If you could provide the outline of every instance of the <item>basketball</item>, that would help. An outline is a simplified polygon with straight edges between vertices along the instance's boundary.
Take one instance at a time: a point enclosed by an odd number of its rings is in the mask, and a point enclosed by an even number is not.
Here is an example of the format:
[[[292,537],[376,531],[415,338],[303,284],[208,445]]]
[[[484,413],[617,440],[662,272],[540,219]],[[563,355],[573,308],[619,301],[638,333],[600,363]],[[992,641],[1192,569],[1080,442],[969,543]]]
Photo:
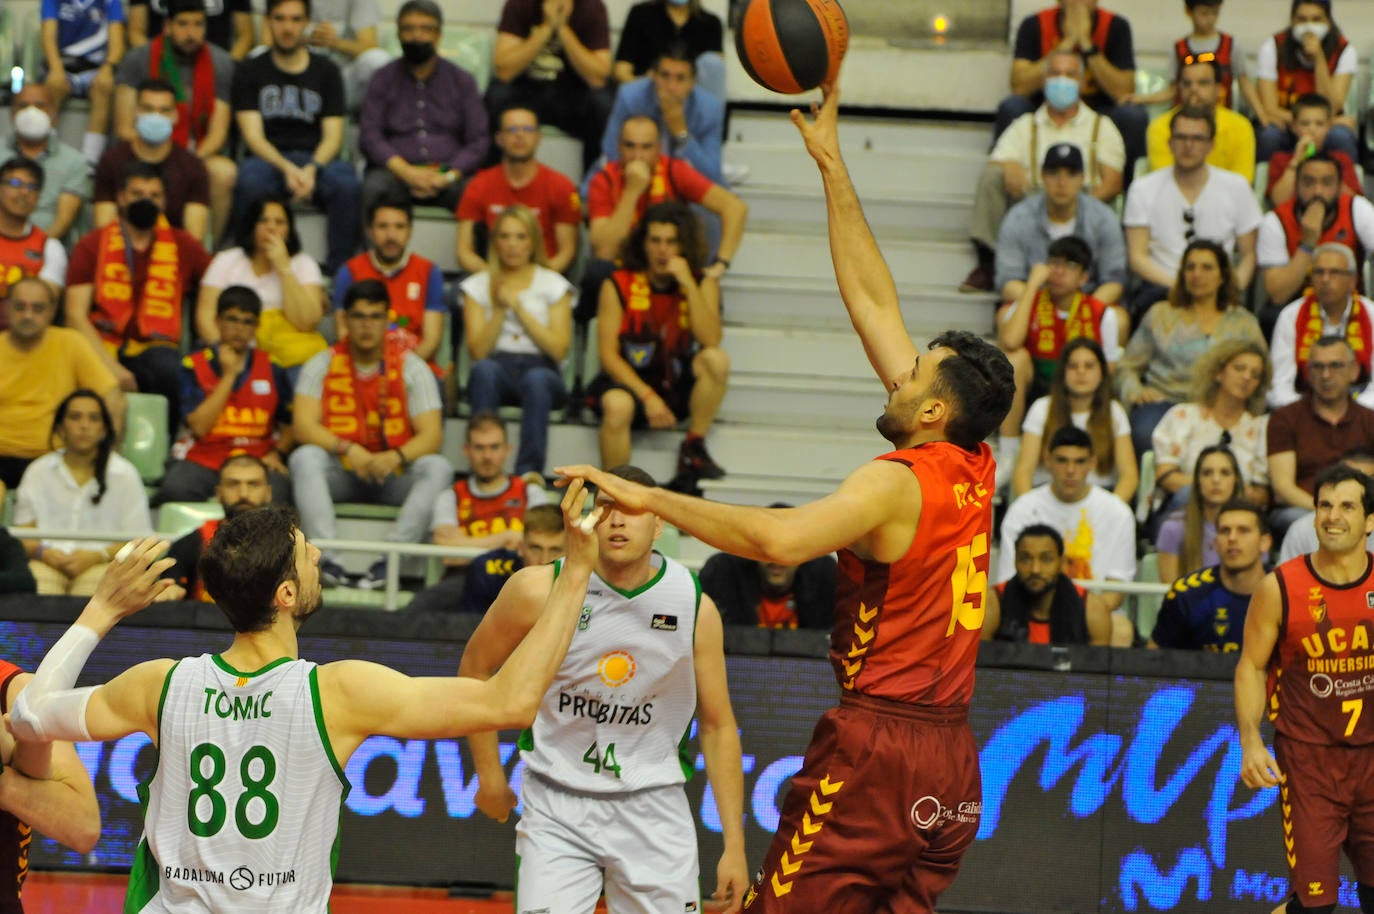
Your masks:
[[[749,0],[735,34],[738,57],[749,76],[758,84],[772,91],[784,94],[798,94],[814,88],[836,77],[847,46],[849,33],[846,16],[837,0]]]

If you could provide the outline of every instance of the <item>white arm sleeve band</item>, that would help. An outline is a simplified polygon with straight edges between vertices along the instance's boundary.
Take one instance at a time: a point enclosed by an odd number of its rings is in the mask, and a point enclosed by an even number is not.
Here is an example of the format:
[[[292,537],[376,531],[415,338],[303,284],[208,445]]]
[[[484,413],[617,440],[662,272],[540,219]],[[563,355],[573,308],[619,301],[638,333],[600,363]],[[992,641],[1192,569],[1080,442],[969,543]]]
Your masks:
[[[94,631],[81,625],[72,625],[53,646],[40,664],[32,680],[20,694],[10,714],[12,729],[18,739],[41,742],[57,739],[72,740],[90,740],[85,720],[85,709],[95,688],[74,689],[78,676],[100,639]]]

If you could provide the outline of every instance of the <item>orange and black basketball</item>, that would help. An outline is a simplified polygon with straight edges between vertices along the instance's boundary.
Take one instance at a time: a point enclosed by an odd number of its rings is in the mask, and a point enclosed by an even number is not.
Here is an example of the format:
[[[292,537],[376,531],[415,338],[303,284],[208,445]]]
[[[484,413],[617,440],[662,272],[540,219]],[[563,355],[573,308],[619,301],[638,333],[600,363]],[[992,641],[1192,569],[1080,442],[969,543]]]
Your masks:
[[[835,78],[847,47],[848,33],[847,19],[837,0],[749,0],[735,34],[738,57],[749,76],[762,87],[783,94],[799,94]]]

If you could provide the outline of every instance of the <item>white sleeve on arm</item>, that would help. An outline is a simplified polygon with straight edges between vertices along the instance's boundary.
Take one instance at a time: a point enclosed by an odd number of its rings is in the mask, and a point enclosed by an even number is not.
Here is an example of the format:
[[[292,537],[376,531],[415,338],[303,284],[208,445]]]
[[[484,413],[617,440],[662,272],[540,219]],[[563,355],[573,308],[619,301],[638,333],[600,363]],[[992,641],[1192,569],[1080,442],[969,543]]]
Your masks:
[[[17,739],[36,742],[47,742],[57,739],[72,741],[91,739],[85,721],[85,711],[94,687],[74,689],[75,682],[90,655],[101,640],[96,632],[82,625],[72,625],[47,653],[29,684],[20,694],[10,714],[11,728]]]

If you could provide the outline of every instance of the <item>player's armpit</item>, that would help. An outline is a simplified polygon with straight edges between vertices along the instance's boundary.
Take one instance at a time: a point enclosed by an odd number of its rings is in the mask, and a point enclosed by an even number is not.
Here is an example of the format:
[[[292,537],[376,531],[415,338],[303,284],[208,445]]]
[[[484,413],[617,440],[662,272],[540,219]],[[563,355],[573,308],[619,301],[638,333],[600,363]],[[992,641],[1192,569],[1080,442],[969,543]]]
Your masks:
[[[774,545],[768,549],[770,555],[759,560],[795,564],[847,547],[879,562],[892,562],[904,555],[910,546],[920,520],[922,500],[920,483],[908,467],[894,461],[873,461],[864,464],[851,473],[833,494],[793,509],[778,509],[778,513],[788,515],[767,537]]]
[[[91,739],[100,741],[117,739],[135,732],[144,732],[156,742],[158,735],[158,710],[165,682],[176,662],[168,658],[147,661],[130,668],[94,691],[86,707],[85,721]]]

